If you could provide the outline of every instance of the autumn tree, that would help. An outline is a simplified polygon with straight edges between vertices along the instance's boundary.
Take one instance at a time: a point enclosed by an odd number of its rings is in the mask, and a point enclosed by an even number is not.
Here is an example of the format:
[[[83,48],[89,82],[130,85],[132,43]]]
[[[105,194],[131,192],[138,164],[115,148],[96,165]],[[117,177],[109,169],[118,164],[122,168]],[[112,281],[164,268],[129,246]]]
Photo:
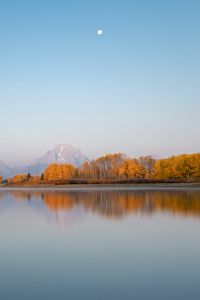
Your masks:
[[[96,159],[94,163],[98,170],[98,175],[99,179],[117,178],[118,176],[118,169],[125,157],[124,154],[118,153],[114,153],[116,154],[108,154],[97,159]]]
[[[81,165],[81,166],[78,171],[78,177],[83,178],[92,179],[93,177],[93,171],[91,165],[91,163],[87,161],[85,162]]]
[[[75,178],[84,178],[94,180],[125,179],[139,178],[158,179],[162,180],[165,179],[171,179],[200,180],[200,154],[185,154],[157,160],[150,156],[141,157],[138,159],[127,158],[123,153],[115,153],[113,154],[107,154],[96,159],[90,162],[88,161],[84,162],[81,167],[77,169],[73,166],[69,164],[58,164],[54,163],[48,166],[44,173],[43,177],[45,181]]]
[[[144,167],[145,171],[145,178],[151,179],[152,177],[153,179],[154,173],[154,167],[156,160],[156,159],[151,156],[142,156],[141,158],[140,156],[138,160],[140,164]]]
[[[15,183],[19,183],[22,182],[20,183],[27,181],[28,179],[28,175],[26,174],[17,174],[13,177],[12,181]]]
[[[125,155],[121,153],[115,153],[113,154],[107,154],[98,158],[97,159],[90,162],[86,162],[80,167],[79,172],[79,177],[90,179],[98,179],[102,180],[107,179],[111,179],[118,178],[118,168],[119,166],[122,162],[125,157]]]
[[[189,179],[200,179],[200,154],[182,154],[184,155],[180,155],[169,157],[171,158],[161,159],[156,161],[154,167],[154,174],[155,178],[160,179]]]
[[[119,173],[120,178],[130,179],[131,178],[144,178],[145,176],[145,168],[141,165],[137,159],[125,159],[119,167],[118,171]]]
[[[53,163],[48,166],[44,172],[44,179],[47,181],[52,180],[69,179],[74,177],[76,170],[74,166],[70,164],[59,164]]]

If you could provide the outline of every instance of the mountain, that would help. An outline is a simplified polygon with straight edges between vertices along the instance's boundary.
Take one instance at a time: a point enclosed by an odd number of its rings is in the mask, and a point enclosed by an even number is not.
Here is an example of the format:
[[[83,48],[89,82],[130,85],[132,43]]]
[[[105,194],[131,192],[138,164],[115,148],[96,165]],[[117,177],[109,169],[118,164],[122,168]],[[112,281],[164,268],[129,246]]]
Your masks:
[[[0,176],[3,176],[3,178],[8,178],[20,173],[29,173],[32,175],[41,175],[44,171],[47,166],[52,163],[56,163],[60,164],[63,163],[67,163],[72,164],[77,167],[81,165],[84,161],[88,160],[84,154],[82,153],[80,149],[78,149],[66,144],[58,144],[54,149],[49,151],[43,156],[35,160],[29,165],[21,167],[13,168],[9,167],[6,165],[1,161],[0,162]]]
[[[0,176],[2,176],[4,178],[12,177],[13,173],[13,170],[1,161],[0,162]]]
[[[23,173],[30,173],[34,175],[42,174],[44,170],[49,164],[53,163],[57,163],[59,164],[64,163],[68,163],[72,164],[77,167],[81,165],[84,161],[88,160],[84,154],[82,153],[80,149],[78,149],[66,144],[58,144],[54,149],[49,151],[43,156],[33,161],[33,163],[21,169],[22,174]]]
[[[58,144],[53,150],[49,151],[43,156],[40,158],[35,160],[34,163],[37,164],[48,164],[53,162],[60,163],[70,163],[76,166],[78,166],[83,163],[87,159],[83,154],[80,149],[77,149],[69,145],[62,144]]]

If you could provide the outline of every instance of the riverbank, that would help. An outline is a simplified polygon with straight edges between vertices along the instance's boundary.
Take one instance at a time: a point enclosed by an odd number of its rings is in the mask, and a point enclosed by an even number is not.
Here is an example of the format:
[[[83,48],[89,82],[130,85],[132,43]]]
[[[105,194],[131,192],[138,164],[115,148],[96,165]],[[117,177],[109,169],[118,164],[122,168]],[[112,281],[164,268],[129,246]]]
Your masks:
[[[4,185],[0,185],[0,190],[35,190],[54,190],[65,191],[69,190],[73,191],[92,190],[167,190],[171,190],[196,189],[200,190],[200,183],[149,183],[147,184],[143,183],[141,184],[70,184],[62,185],[44,184],[40,184],[30,185],[26,184],[22,185],[22,184],[18,185],[16,184]]]

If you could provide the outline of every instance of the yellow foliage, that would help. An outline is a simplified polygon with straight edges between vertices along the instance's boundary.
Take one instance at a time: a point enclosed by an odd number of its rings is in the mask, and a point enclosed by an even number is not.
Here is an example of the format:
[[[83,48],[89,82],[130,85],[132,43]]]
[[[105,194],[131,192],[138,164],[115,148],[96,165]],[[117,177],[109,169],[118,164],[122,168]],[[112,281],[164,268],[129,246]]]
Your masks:
[[[41,179],[41,176],[32,176],[31,178],[31,182],[34,183],[40,183]]]
[[[200,155],[199,153],[197,154],[186,154],[175,156],[169,157],[171,158],[157,160],[154,167],[154,174],[155,178],[160,179],[173,179],[177,178],[190,179],[199,179],[200,177]]]
[[[49,165],[44,172],[44,176],[42,175],[45,181],[58,180],[65,180],[75,178],[83,178],[95,180],[132,179],[143,178],[152,179],[152,178],[160,180],[170,179],[199,180],[200,178],[200,153],[194,154],[186,154],[174,156],[168,158],[156,160],[150,156],[142,157],[135,159],[127,158],[123,153],[115,153],[113,154],[108,154],[98,158],[90,162],[86,161],[81,167],[77,169],[72,164],[58,164],[54,163]],[[28,181],[37,183],[41,181],[39,177],[33,177],[29,174],[18,174],[13,178],[13,182],[19,182]]]
[[[46,181],[53,180],[69,179],[74,177],[75,173],[76,170],[74,166],[70,164],[60,164],[52,163],[54,164],[50,164],[44,172],[44,178]]]
[[[18,174],[14,176],[12,180],[14,182],[12,183],[17,183],[27,181],[28,179],[28,175],[26,174]]]
[[[125,159],[119,167],[118,171],[119,173],[120,178],[130,179],[131,178],[144,178],[145,176],[145,168],[140,164],[139,164],[138,160],[134,159]]]

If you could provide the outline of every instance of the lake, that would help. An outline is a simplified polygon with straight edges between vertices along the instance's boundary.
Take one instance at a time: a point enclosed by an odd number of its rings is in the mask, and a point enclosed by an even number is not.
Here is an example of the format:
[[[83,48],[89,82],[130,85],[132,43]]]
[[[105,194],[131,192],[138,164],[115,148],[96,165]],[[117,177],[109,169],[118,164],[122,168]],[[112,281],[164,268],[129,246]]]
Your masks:
[[[76,189],[62,190],[22,189],[0,190],[0,299],[4,300],[17,299],[21,300],[44,299],[53,300],[80,299],[104,299],[169,300],[200,300],[200,189],[125,189],[100,189]]]

